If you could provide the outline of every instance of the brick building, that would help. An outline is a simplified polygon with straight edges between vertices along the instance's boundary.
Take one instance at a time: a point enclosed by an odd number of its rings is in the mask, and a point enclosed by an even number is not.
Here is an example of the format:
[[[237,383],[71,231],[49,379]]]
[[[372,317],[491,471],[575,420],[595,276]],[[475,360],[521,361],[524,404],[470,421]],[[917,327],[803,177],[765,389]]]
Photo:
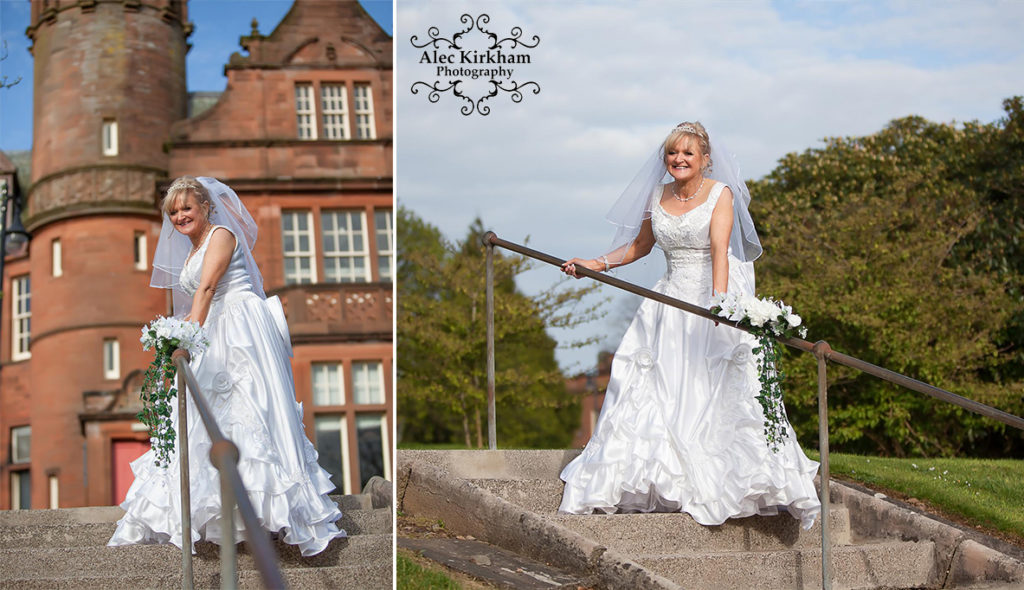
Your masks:
[[[581,415],[580,426],[573,434],[572,448],[584,448],[593,435],[603,404],[610,376],[613,353],[609,351],[603,351],[598,354],[598,361],[596,369],[589,373],[580,374],[566,379],[566,389],[568,393],[579,398],[581,406]]]
[[[268,294],[281,296],[294,345],[293,372],[308,434],[340,490],[353,493],[373,474],[391,478],[393,217],[392,206],[392,42],[355,0],[297,0],[271,34],[260,35],[257,23],[225,65],[227,89],[218,95],[186,92],[185,58],[191,29],[184,0],[31,0],[30,36],[35,65],[31,177],[21,181],[31,242],[25,252],[7,256],[3,280],[0,368],[0,509],[100,505],[120,502],[132,478],[126,464],[148,446],[148,436],[135,419],[143,370],[152,357],[138,345],[139,329],[156,315],[170,313],[167,292],[147,287],[160,224],[156,203],[171,179],[183,174],[215,176],[234,188],[255,218],[260,231],[255,251]]]

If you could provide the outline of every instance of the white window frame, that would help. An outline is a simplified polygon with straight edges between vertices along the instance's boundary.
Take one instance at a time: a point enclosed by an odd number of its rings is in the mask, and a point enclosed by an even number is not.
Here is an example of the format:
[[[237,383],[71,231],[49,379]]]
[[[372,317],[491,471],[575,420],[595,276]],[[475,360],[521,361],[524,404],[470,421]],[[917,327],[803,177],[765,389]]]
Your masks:
[[[105,338],[103,341],[103,369],[104,379],[111,380],[115,380],[121,378],[120,367],[120,360],[119,341],[115,338]]]
[[[317,131],[316,110],[314,99],[314,90],[313,83],[296,83],[295,88],[295,98],[297,129],[297,137],[302,140],[316,140],[318,137]]]
[[[284,210],[282,214],[282,235],[283,271],[285,285],[306,284],[317,283],[317,273],[314,220],[311,210]],[[299,248],[300,239],[304,234],[307,239],[309,249],[304,251]],[[298,219],[300,215],[305,215],[307,230],[299,229]],[[309,260],[309,272],[301,271],[299,262],[304,259]],[[295,271],[289,274],[286,264],[288,260],[295,260]],[[286,246],[289,236],[294,247],[290,252]],[[292,228],[288,229],[286,225],[288,219],[291,219]]]
[[[49,501],[49,509],[59,509],[59,483],[58,476],[54,474],[48,475]]]
[[[62,257],[62,243],[60,238],[54,238],[51,242],[51,247],[52,263],[51,268],[53,277],[59,277],[63,276]]]
[[[324,281],[334,283],[351,283],[370,282],[372,278],[372,270],[370,266],[367,224],[365,210],[353,209],[326,209],[321,211],[321,244],[323,249]],[[361,273],[352,263],[347,270],[341,268],[341,261],[346,259],[354,262],[358,258],[364,263]],[[337,220],[340,215],[346,216],[348,229],[340,229]],[[360,230],[351,230],[353,215],[358,215]],[[358,251],[352,247],[357,235],[363,245]],[[334,247],[329,250],[326,243],[329,237],[334,241]],[[343,243],[347,245],[348,249],[339,249]]]
[[[393,209],[378,209],[374,211],[375,245],[377,249],[378,269],[380,281],[394,282],[395,270],[394,225]],[[388,271],[386,276],[382,269],[381,261],[386,259],[388,263],[387,267]],[[382,216],[385,222],[383,229],[378,222]],[[382,236],[386,246],[383,250],[381,247]]]
[[[372,91],[370,83],[355,83],[353,87],[353,96],[356,133],[356,139],[365,140],[371,140],[376,138]]]
[[[118,156],[118,124],[116,120],[112,119],[105,119],[102,123],[101,141],[102,149],[103,156]]]
[[[30,346],[31,338],[31,286],[29,274],[11,278],[11,312],[12,339],[11,358],[13,362],[31,358]]]
[[[387,399],[384,376],[383,363],[378,361],[352,361],[352,368],[353,394],[352,392],[353,403],[362,405],[385,404]],[[367,392],[371,392],[371,387],[375,381],[381,399],[367,401],[363,398]]]
[[[337,433],[340,438],[342,465],[343,494],[347,495],[352,493],[351,475],[351,462],[349,452],[349,446],[347,422],[347,415],[343,413],[326,413],[315,416],[314,432],[316,433],[321,431],[319,427],[321,423],[333,422],[332,427],[336,424],[338,428]]]
[[[324,139],[331,140],[349,140],[351,137],[348,118],[347,89],[344,83],[322,83],[320,85],[320,105]]]
[[[133,237],[133,250],[135,258],[133,267],[137,270],[146,270],[148,266],[148,241],[146,232],[136,231]]]
[[[26,463],[30,463],[31,443],[31,426],[28,425],[11,428],[11,439],[10,458],[12,464]],[[20,445],[18,441],[25,441],[24,446]],[[20,451],[24,451],[23,455]]]
[[[339,362],[313,362],[311,366],[311,377],[313,392],[313,402],[315,406],[336,406],[345,405],[346,399],[344,365]]]
[[[10,475],[11,509],[16,510],[22,509],[21,506],[22,501],[21,494],[21,478],[31,478],[30,470],[19,470],[17,471],[12,471]],[[29,507],[31,507],[31,497],[28,500]],[[31,489],[31,481],[29,480],[29,486]]]
[[[356,415],[356,443],[358,446],[358,433],[361,421],[365,421],[368,419],[378,419],[381,433],[382,449],[382,463],[384,471],[383,478],[391,482],[391,477],[388,430],[387,423],[388,425],[386,413],[361,413]],[[363,474],[360,472],[361,480]]]

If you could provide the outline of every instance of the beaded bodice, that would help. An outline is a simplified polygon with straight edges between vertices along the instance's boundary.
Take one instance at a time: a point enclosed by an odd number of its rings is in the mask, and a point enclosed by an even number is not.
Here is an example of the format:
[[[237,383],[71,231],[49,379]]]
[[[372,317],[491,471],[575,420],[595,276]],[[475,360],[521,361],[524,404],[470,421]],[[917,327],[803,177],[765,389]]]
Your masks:
[[[241,293],[245,294],[254,293],[252,283],[247,273],[244,260],[237,243],[228,267],[216,286],[210,313],[207,317],[213,317],[214,312],[218,311],[226,297]],[[179,278],[182,289],[189,297],[193,296],[198,288],[200,283],[203,261],[214,231],[210,231],[201,245],[184,264]]]
[[[710,249],[710,226],[712,213],[725,185],[717,182],[712,188],[706,201],[690,211],[677,216],[665,212],[658,197],[652,211],[652,228],[657,244],[665,252],[667,271],[663,280],[674,295],[692,303],[705,305],[709,302],[712,292],[711,256]]]

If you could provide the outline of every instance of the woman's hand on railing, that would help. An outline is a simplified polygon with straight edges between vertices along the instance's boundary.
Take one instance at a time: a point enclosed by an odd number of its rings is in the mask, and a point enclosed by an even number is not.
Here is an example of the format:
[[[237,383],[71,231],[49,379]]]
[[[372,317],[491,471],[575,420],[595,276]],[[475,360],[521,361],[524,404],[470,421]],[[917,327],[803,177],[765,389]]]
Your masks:
[[[589,270],[596,272],[602,272],[607,270],[607,266],[604,262],[594,259],[590,259],[572,258],[561,265],[562,272],[569,276],[579,279],[581,277],[576,274],[576,266],[580,266]]]

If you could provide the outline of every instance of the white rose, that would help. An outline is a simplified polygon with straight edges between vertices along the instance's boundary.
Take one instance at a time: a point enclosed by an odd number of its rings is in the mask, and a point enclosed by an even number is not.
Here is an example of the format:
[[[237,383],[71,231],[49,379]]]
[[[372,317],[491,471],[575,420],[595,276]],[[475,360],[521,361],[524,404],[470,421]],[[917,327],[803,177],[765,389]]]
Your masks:
[[[212,381],[211,387],[214,392],[218,394],[227,394],[232,388],[233,381],[229,373],[222,371],[215,374]]]
[[[635,361],[641,370],[647,370],[654,366],[654,359],[650,350],[646,348],[639,349],[635,356]]]
[[[735,364],[741,365],[749,363],[752,355],[752,347],[748,344],[739,344],[732,350],[732,362]]]

